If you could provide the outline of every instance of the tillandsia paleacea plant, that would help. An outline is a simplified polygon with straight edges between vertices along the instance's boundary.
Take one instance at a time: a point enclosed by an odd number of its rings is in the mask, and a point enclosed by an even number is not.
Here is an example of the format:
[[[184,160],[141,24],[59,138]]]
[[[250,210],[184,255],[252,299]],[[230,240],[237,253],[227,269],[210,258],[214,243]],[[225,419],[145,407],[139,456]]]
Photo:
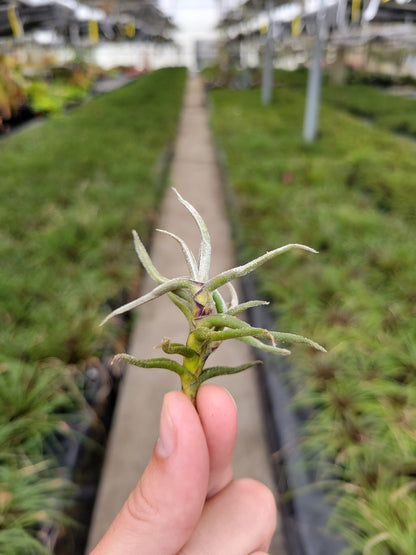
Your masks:
[[[211,244],[210,237],[206,224],[196,209],[173,188],[179,200],[188,210],[197,224],[201,237],[198,260],[194,256],[187,244],[178,236],[168,231],[156,230],[169,236],[179,243],[186,261],[189,276],[170,279],[162,276],[153,264],[150,257],[137,233],[133,230],[135,250],[143,266],[151,277],[158,285],[150,292],[116,309],[107,316],[100,325],[106,323],[109,319],[166,294],[170,299],[182,312],[188,321],[189,331],[186,344],[174,343],[165,338],[159,346],[165,354],[183,356],[182,364],[168,358],[138,359],[126,353],[115,355],[113,362],[123,360],[133,365],[143,368],[161,368],[171,370],[180,376],[183,391],[194,404],[199,386],[205,381],[213,377],[240,372],[260,362],[255,360],[235,367],[220,366],[204,367],[208,358],[224,340],[236,339],[262,350],[281,355],[291,354],[288,349],[279,346],[275,343],[305,343],[318,350],[325,351],[323,347],[311,340],[302,336],[254,327],[238,318],[238,314],[252,307],[268,304],[267,302],[254,300],[240,303],[235,289],[230,282],[249,273],[276,256],[294,248],[316,253],[314,249],[301,244],[289,244],[271,251],[243,265],[230,269],[210,278]],[[227,303],[218,289],[226,284],[229,288],[231,300]]]

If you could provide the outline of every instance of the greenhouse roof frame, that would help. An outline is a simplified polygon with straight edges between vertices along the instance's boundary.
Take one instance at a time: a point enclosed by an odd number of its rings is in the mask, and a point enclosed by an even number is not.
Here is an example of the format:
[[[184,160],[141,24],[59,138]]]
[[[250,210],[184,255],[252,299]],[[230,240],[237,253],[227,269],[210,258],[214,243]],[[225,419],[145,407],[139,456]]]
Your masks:
[[[94,1],[78,2],[74,0],[17,0],[12,4],[7,0],[0,0],[0,37],[10,37],[21,38],[25,32],[31,32],[37,30],[54,30],[67,39],[71,37],[70,27],[76,25],[80,28],[84,28],[91,21],[96,22],[99,35],[108,40],[124,36],[119,30],[128,24],[131,29],[130,38],[168,41],[170,34],[176,27],[171,18],[167,16],[149,0],[120,2],[117,6],[118,13],[108,13],[99,7],[99,3]]]
[[[262,27],[266,25],[269,17],[266,12],[267,6],[272,6],[272,14],[273,24],[279,24],[282,32],[287,25],[289,31],[292,23],[296,18],[300,18],[302,31],[310,34],[315,32],[314,25],[318,11],[322,9],[328,14],[331,33],[335,31],[339,35],[337,41],[342,36],[346,39],[350,34],[353,41],[360,33],[356,31],[363,25],[367,30],[362,34],[366,41],[371,39],[371,28],[373,24],[404,24],[416,21],[416,0],[399,0],[383,2],[382,0],[369,0],[362,6],[359,20],[351,23],[352,5],[352,0],[339,1],[335,0],[311,0],[303,2],[296,0],[267,0],[247,0],[226,14],[218,24],[216,28],[228,31],[229,39],[249,37],[262,32]],[[380,26],[374,29],[374,38],[380,37]],[[388,38],[395,33],[386,31],[382,36]],[[345,14],[340,14],[343,7]],[[344,21],[340,21],[343,16]]]

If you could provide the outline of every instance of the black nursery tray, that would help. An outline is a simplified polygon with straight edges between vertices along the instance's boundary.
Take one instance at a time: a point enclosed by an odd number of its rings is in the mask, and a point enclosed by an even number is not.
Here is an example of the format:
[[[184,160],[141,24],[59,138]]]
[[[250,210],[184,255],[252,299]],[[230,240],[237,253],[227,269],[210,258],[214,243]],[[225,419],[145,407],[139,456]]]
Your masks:
[[[303,419],[293,408],[292,396],[285,377],[290,370],[290,364],[287,359],[275,356],[256,350],[256,359],[262,360],[262,365],[257,366],[257,374],[262,403],[265,429],[271,456],[271,465],[279,496],[278,500],[288,554],[293,555],[337,555],[346,545],[343,540],[328,531],[328,522],[332,509],[327,497],[328,491],[317,488],[312,475],[307,469],[307,464],[300,447],[301,430]],[[255,327],[270,329],[273,325],[268,308],[263,305],[252,309],[250,313],[251,324]],[[245,276],[242,280],[245,298],[257,298],[255,282],[252,276]]]

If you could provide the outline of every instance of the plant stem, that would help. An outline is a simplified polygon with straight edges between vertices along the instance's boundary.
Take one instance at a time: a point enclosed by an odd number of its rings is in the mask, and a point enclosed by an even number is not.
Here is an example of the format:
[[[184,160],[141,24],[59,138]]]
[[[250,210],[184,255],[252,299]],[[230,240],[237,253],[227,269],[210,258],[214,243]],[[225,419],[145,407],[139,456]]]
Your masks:
[[[196,379],[187,374],[181,377],[181,384],[183,393],[187,396],[196,408],[196,398],[199,387],[200,384],[196,381]]]
[[[206,341],[198,339],[194,329],[189,333],[187,341],[187,347],[195,352],[195,356],[187,357],[183,357],[183,365],[188,372],[183,374],[181,377],[182,390],[196,407],[196,397],[200,384],[197,380],[202,371],[205,362],[207,357],[208,345]]]

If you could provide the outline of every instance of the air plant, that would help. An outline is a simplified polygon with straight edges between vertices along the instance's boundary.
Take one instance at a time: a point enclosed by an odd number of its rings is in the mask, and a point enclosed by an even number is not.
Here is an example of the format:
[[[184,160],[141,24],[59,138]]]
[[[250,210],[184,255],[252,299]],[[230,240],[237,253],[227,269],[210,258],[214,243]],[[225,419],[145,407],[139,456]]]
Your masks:
[[[135,250],[142,264],[148,273],[158,284],[152,291],[114,310],[102,321],[101,326],[114,316],[121,314],[166,294],[185,316],[188,322],[189,330],[186,344],[174,343],[165,338],[159,346],[165,354],[183,356],[182,364],[168,358],[138,359],[126,353],[119,354],[114,357],[113,362],[121,360],[142,368],[161,368],[171,370],[179,375],[183,391],[194,404],[199,386],[208,379],[222,375],[238,373],[255,365],[259,361],[252,361],[235,367],[221,366],[205,367],[206,360],[225,340],[236,339],[256,348],[281,355],[289,355],[290,351],[276,343],[305,343],[318,350],[325,351],[323,347],[311,340],[296,334],[279,332],[251,326],[236,316],[250,307],[268,304],[264,301],[253,300],[240,303],[235,290],[230,282],[251,272],[274,257],[295,248],[317,253],[313,248],[299,244],[289,244],[271,251],[243,265],[230,269],[210,278],[211,245],[209,232],[203,219],[195,208],[174,189],[179,200],[188,210],[197,224],[201,237],[198,261],[185,242],[178,236],[168,231],[158,230],[178,242],[182,250],[190,276],[169,279],[161,275],[152,263],[151,259],[137,233],[133,230]],[[231,300],[227,303],[218,289],[225,285],[229,287]]]

